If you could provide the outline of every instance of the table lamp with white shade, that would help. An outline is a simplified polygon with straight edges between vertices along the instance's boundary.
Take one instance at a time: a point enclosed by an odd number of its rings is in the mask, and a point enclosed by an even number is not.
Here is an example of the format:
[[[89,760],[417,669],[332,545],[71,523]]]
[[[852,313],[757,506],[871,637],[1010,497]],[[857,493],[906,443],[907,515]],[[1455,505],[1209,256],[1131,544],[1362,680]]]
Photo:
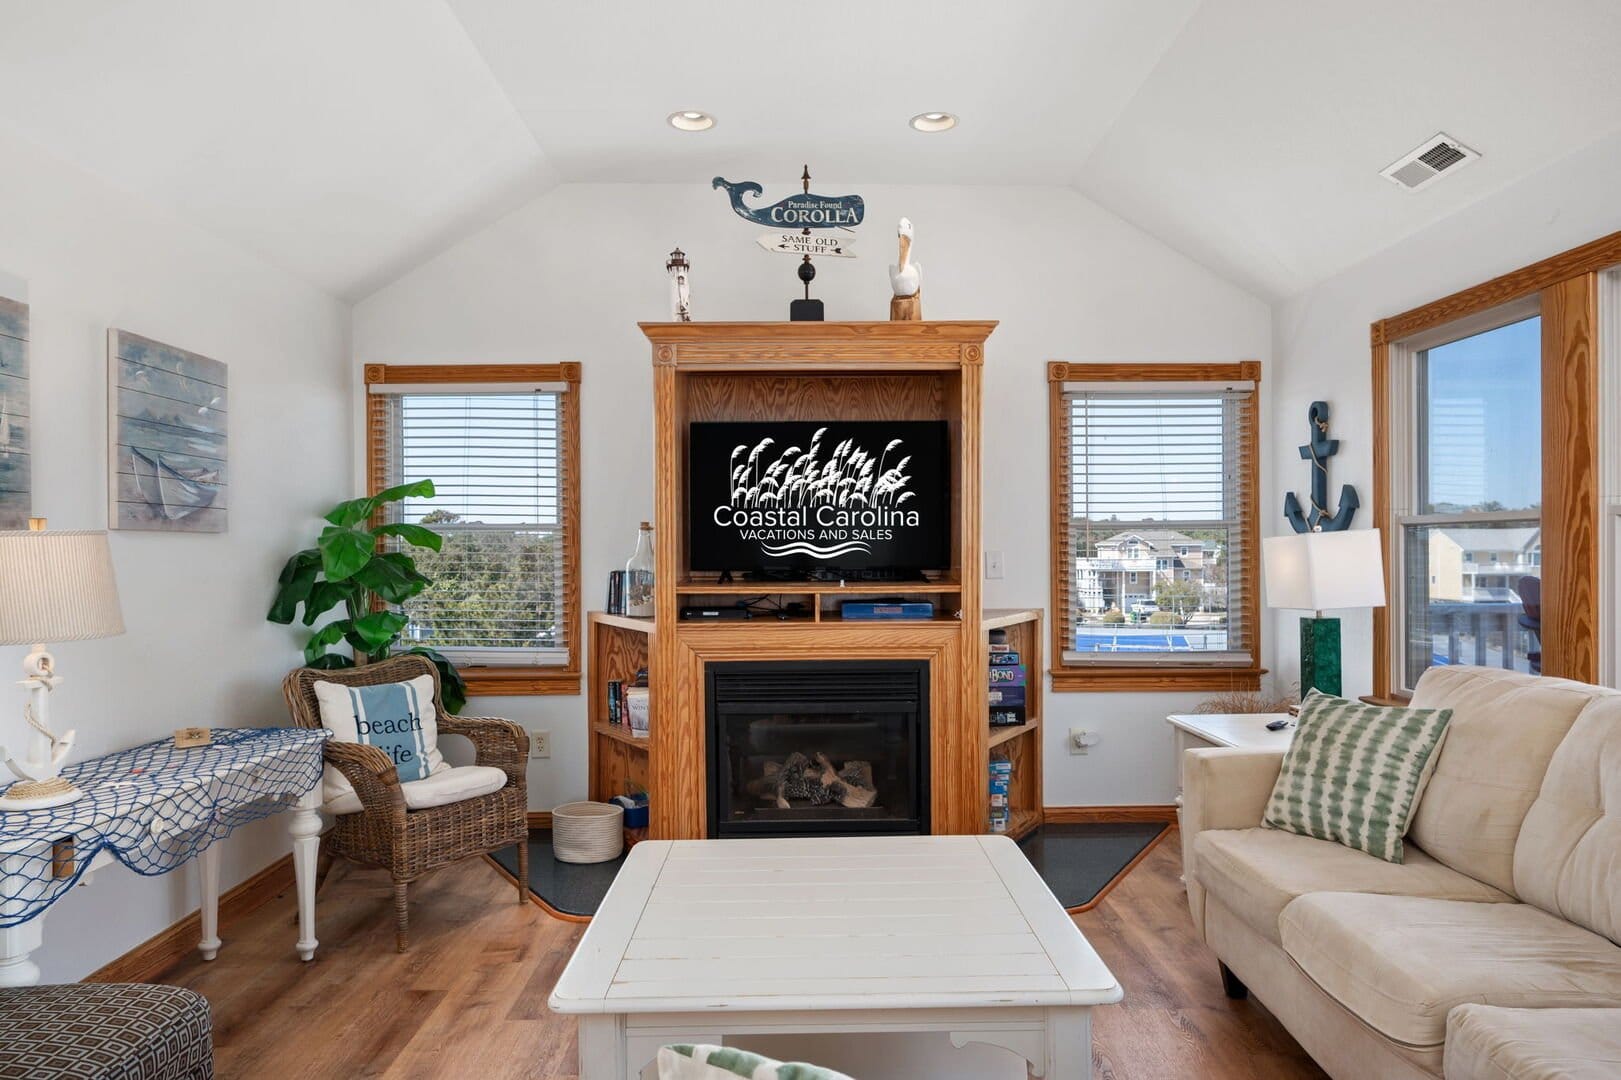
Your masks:
[[[30,520],[30,531],[0,531],[0,645],[29,645],[31,649],[23,663],[25,678],[19,682],[30,690],[24,718],[30,729],[27,757],[19,760],[0,745],[0,758],[18,779],[0,798],[0,812],[38,809],[70,803],[85,793],[58,774],[75,740],[73,730],[58,738],[49,727],[48,703],[51,690],[62,681],[44,644],[121,635],[124,629],[107,533],[99,531],[45,531],[43,518]]]
[[[1262,539],[1263,567],[1268,607],[1314,612],[1300,621],[1301,696],[1314,689],[1337,696],[1342,694],[1340,619],[1322,616],[1325,610],[1383,607],[1386,601],[1381,532],[1376,529],[1300,533]]]

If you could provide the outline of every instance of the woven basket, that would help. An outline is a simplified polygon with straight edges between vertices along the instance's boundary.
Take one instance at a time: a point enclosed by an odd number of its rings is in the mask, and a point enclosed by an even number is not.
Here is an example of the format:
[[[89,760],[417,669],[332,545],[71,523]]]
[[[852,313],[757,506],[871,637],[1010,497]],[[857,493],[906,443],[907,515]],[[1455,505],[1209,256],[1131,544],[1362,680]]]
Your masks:
[[[615,804],[581,801],[560,805],[552,811],[552,844],[555,858],[560,861],[579,864],[599,863],[616,859],[623,852],[623,808]]]

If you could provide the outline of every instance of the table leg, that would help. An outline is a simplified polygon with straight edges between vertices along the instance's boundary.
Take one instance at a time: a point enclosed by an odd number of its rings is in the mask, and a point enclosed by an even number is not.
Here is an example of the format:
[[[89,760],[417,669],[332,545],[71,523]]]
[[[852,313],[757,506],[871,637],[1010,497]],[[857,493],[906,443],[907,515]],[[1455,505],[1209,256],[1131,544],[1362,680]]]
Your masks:
[[[219,882],[219,860],[222,843],[216,841],[203,850],[197,858],[199,881],[201,935],[198,947],[205,962],[215,960],[222,943],[218,935]]]
[[[30,954],[42,946],[44,914],[17,926],[0,929],[0,988],[23,987],[37,985],[41,978],[41,970],[30,958]]]
[[[315,934],[315,907],[316,867],[322,823],[319,813],[321,785],[318,781],[311,790],[302,795],[292,812],[289,829],[292,839],[292,853],[295,875],[299,923],[299,939],[295,948],[303,961],[312,960],[318,944]]]
[[[626,1080],[627,1075],[634,1077],[640,1073],[628,1073],[625,1023],[623,1016],[607,1015],[582,1015],[579,1019],[577,1038],[579,1080]]]
[[[1090,1027],[1090,1009],[1086,1007],[1048,1008],[1046,1023],[1046,1068],[1041,1074],[1043,1080],[1087,1080],[1093,1076]]]

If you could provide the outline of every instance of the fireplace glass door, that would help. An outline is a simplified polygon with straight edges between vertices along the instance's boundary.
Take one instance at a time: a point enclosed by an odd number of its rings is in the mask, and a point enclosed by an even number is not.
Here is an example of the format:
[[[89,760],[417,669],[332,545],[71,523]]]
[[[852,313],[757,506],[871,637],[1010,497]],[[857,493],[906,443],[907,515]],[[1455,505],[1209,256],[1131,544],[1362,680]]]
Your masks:
[[[909,834],[928,833],[927,663],[919,661],[793,661],[708,664],[706,679],[709,728],[709,836],[716,837],[810,835]]]

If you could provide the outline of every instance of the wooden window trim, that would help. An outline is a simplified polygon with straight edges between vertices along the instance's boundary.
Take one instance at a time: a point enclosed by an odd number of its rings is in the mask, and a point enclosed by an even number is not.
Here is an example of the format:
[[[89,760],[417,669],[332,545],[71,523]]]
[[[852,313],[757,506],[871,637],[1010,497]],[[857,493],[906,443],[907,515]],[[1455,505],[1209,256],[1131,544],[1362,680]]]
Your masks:
[[[556,364],[517,364],[365,365],[363,372],[367,392],[367,481],[369,493],[375,494],[387,486],[385,395],[369,393],[372,385],[567,383],[568,389],[562,396],[562,490],[564,501],[564,618],[569,658],[564,668],[471,665],[459,668],[471,696],[512,696],[579,695],[582,685],[582,625],[579,570],[580,554],[580,399],[581,365],[575,361]]]
[[[1621,232],[1617,232],[1392,317],[1373,322],[1370,328],[1374,431],[1381,436],[1392,429],[1391,346],[1425,332],[1514,301],[1537,295],[1541,300],[1542,338],[1543,674],[1596,683],[1600,673],[1600,551],[1598,274],[1621,263]],[[1392,466],[1384,437],[1374,440],[1373,518],[1383,531],[1387,595],[1401,584],[1392,577],[1398,539],[1391,513]],[[1405,692],[1395,686],[1395,630],[1387,608],[1374,609],[1374,698],[1390,698]]]
[[[1059,436],[1064,424],[1063,408],[1064,384],[1072,380],[1107,382],[1199,382],[1246,381],[1256,383],[1258,395],[1263,368],[1259,360],[1231,363],[1073,364],[1054,360],[1046,365],[1049,388],[1049,450],[1051,667],[1051,684],[1053,692],[1258,690],[1264,669],[1260,662],[1263,631],[1260,616],[1259,547],[1259,447],[1260,409],[1247,446],[1248,482],[1254,496],[1243,530],[1250,557],[1246,560],[1243,615],[1253,630],[1253,663],[1246,667],[1218,667],[1206,665],[1064,665],[1066,613],[1071,579],[1067,496],[1062,489],[1064,472]]]

